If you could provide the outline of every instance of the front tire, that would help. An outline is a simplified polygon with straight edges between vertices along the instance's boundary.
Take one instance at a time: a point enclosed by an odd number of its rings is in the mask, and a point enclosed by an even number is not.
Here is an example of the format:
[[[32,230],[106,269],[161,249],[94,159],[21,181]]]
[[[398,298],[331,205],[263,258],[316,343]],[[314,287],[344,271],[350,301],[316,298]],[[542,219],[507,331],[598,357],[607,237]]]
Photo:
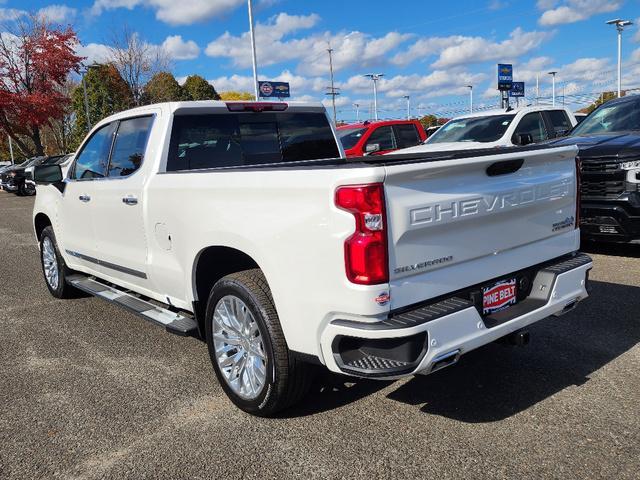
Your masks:
[[[218,380],[226,394],[237,407],[250,414],[261,416],[270,416],[296,403],[307,391],[311,382],[310,368],[289,351],[267,282],[261,270],[253,269],[226,276],[215,284],[208,299],[206,315],[206,338],[211,361]]]
[[[40,252],[42,269],[46,285],[50,293],[55,297],[60,299],[67,298],[74,298],[79,291],[67,283],[66,279],[72,272],[66,265],[59,252],[52,227],[49,226],[43,229],[40,238]]]

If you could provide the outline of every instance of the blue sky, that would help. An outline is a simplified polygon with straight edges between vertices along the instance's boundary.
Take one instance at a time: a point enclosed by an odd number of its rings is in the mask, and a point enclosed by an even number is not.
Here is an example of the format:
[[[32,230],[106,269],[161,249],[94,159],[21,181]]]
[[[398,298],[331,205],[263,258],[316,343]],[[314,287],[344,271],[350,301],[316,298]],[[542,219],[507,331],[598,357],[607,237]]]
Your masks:
[[[344,1],[254,0],[260,79],[290,81],[294,100],[326,100],[325,89],[329,84],[327,44],[333,47],[336,85],[342,90],[338,101],[339,119],[354,120],[354,103],[359,103],[362,116],[366,117],[372,101],[371,84],[362,74],[373,72],[386,74],[380,84],[379,105],[382,117],[398,117],[406,112],[405,94],[410,96],[413,114],[436,113],[450,117],[467,109],[469,83],[473,85],[475,106],[486,107],[496,104],[496,62],[514,63],[514,80],[526,81],[528,102],[535,94],[535,77],[539,73],[541,96],[550,96],[550,70],[557,70],[557,94],[572,108],[578,109],[597,96],[597,92],[616,88],[616,30],[603,22],[616,17],[640,21],[640,0],[564,0],[412,1],[350,0]],[[90,60],[103,60],[113,31],[125,23],[150,44],[162,46],[172,58],[172,70],[178,79],[194,72],[210,80],[219,91],[232,89],[249,91],[252,87],[246,0],[84,0],[78,1],[0,0],[0,21],[7,21],[27,11],[39,11],[56,22],[73,24],[82,43],[79,52]],[[624,87],[640,87],[640,33],[635,24],[623,33]]]

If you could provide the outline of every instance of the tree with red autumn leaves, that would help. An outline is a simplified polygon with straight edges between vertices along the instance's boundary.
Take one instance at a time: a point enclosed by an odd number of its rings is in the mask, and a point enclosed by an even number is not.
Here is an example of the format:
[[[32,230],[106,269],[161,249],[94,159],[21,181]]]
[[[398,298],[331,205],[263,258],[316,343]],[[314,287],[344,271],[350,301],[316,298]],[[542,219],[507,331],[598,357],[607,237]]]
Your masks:
[[[43,19],[35,15],[26,20],[18,22],[12,32],[4,32],[0,34],[0,129],[9,135],[25,156],[44,155],[42,128],[50,124],[51,120],[62,118],[69,99],[64,93],[63,86],[69,74],[73,71],[78,72],[82,57],[75,55],[75,48],[78,43],[77,35],[71,28],[54,27]]]

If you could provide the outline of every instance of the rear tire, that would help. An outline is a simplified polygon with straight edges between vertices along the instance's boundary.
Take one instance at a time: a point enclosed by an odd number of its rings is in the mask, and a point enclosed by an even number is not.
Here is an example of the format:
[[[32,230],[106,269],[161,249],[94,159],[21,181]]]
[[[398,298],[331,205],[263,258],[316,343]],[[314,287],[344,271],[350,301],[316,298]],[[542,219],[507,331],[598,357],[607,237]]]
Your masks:
[[[78,296],[79,291],[66,282],[67,277],[73,273],[67,266],[59,252],[52,226],[45,227],[40,236],[40,253],[42,269],[46,285],[50,293],[55,297],[60,299],[71,298]]]
[[[211,361],[218,380],[226,394],[237,407],[248,413],[259,416],[270,416],[298,402],[307,392],[312,380],[311,366],[303,362],[289,351],[279,320],[268,284],[261,270],[253,269],[226,275],[214,285],[209,296],[206,313],[206,338]]]

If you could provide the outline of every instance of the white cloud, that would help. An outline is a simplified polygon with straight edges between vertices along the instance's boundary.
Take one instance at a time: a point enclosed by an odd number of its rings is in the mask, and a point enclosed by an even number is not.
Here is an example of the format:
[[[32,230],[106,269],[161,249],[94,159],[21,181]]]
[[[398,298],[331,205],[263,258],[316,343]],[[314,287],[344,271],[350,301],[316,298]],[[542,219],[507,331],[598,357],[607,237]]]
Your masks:
[[[13,8],[0,8],[0,22],[13,21],[18,19],[23,16],[27,15],[26,11]]]
[[[622,0],[567,0],[557,7],[558,2],[538,1],[538,8],[545,10],[537,22],[544,26],[550,26],[577,22],[587,19],[596,14],[611,12],[618,10],[622,5]]]
[[[84,64],[89,65],[93,63],[104,63],[108,61],[111,56],[109,47],[106,46],[106,45],[94,43],[90,43],[86,45],[79,45],[76,49],[76,54],[86,58],[83,62]]]
[[[412,35],[390,32],[380,37],[375,37],[356,31],[347,34],[343,32],[334,34],[327,32],[316,33],[302,38],[287,38],[295,33],[312,28],[321,20],[316,14],[298,16],[282,13],[271,18],[267,23],[258,23],[256,27],[256,43],[258,62],[262,65],[273,65],[281,62],[298,60],[297,72],[307,75],[328,75],[329,65],[327,49],[330,44],[333,51],[333,64],[335,72],[348,68],[363,68],[386,63],[389,53]],[[235,67],[246,68],[251,65],[251,58],[249,32],[244,32],[238,37],[227,32],[208,44],[206,51],[207,56],[229,58]]]
[[[138,6],[143,6],[155,10],[157,19],[166,23],[173,25],[187,25],[208,20],[214,17],[219,17],[242,5],[246,4],[246,0],[96,0],[91,8],[91,12],[95,15],[99,15],[105,10],[120,8],[132,9]]]
[[[200,50],[197,44],[193,40],[184,41],[180,35],[173,35],[175,36],[170,36],[165,39],[161,46],[173,60],[188,60],[197,58],[199,56]]]
[[[541,32],[535,31],[527,32],[518,27],[510,33],[509,38],[501,42],[492,42],[482,37],[465,37],[455,45],[447,47],[441,53],[437,61],[432,64],[434,68],[445,68],[465,64],[504,59],[515,59],[537,48],[544,41],[549,38],[552,34],[548,32]]]
[[[77,9],[64,5],[58,4],[54,4],[40,9],[37,13],[39,16],[50,22],[55,23],[61,24],[66,23],[70,23],[75,17],[77,13]]]

